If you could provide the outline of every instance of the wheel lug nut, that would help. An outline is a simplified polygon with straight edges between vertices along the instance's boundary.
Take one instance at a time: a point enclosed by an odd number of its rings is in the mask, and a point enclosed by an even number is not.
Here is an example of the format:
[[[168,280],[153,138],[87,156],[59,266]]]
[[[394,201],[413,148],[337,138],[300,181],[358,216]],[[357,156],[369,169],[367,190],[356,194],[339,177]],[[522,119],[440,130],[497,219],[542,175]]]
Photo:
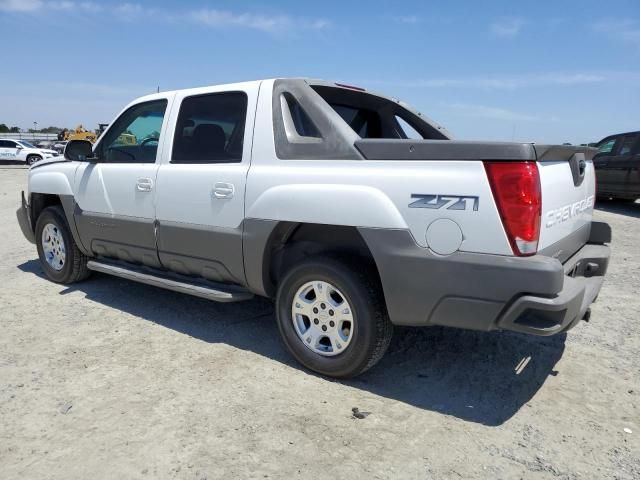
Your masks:
[[[314,320],[314,324],[318,325],[319,321],[316,317]]]
[[[320,305],[323,310],[326,308],[326,305],[323,303]]]
[[[330,321],[329,325],[332,327],[335,327],[335,323],[334,321]]]
[[[313,312],[317,314],[318,312],[318,308],[314,307],[313,310]]]
[[[334,311],[333,310],[329,310],[329,315],[332,316],[334,315]]]
[[[326,331],[327,330],[327,326],[325,325],[323,325],[322,328],[323,331]]]

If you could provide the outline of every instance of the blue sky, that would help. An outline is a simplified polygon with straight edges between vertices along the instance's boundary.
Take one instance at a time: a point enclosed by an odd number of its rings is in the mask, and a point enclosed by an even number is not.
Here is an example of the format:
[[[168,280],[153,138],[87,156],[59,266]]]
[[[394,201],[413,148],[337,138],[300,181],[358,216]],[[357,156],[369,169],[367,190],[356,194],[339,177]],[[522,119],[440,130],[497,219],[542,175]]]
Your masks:
[[[95,129],[97,122],[109,122],[130,99],[160,89],[164,90],[271,77],[308,76],[356,84],[401,98],[448,128],[456,138],[576,143],[594,141],[612,133],[640,129],[640,0],[541,0],[521,2],[511,0],[381,1],[356,2],[325,0],[321,2],[282,1],[256,2],[187,0],[179,1],[0,0],[0,39],[5,48],[0,84],[0,122],[30,128],[36,120],[39,125],[75,126],[78,122]]]

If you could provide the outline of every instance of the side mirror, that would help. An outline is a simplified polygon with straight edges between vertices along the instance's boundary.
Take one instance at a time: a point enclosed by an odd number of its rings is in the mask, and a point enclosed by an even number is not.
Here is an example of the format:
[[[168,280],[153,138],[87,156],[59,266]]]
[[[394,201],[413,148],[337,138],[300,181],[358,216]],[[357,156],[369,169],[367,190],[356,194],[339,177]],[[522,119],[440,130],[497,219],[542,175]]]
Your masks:
[[[64,155],[65,159],[72,161],[79,161],[83,162],[90,161],[93,156],[93,146],[90,141],[82,140],[70,140],[66,145],[64,151]]]
[[[16,149],[19,150],[23,149],[24,148],[20,145],[16,145]]]

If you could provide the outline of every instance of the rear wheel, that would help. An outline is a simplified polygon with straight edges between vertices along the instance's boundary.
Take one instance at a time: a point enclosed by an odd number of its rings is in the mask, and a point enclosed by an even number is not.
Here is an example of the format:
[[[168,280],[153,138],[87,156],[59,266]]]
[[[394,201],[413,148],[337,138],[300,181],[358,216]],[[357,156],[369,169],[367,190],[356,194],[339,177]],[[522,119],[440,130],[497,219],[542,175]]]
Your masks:
[[[392,334],[392,326],[389,320],[375,269],[352,266],[333,257],[318,257],[304,262],[290,269],[280,283],[277,296],[277,321],[283,339],[288,349],[297,360],[306,367],[321,374],[339,378],[353,377],[369,369],[381,359],[388,347]]]
[[[73,283],[87,278],[91,272],[87,267],[88,257],[79,250],[71,234],[62,208],[58,206],[46,207],[37,219],[35,233],[38,254],[44,271],[47,277],[55,282],[65,284]]]
[[[27,165],[32,165],[41,160],[42,160],[42,157],[38,155],[29,155],[26,160]]]

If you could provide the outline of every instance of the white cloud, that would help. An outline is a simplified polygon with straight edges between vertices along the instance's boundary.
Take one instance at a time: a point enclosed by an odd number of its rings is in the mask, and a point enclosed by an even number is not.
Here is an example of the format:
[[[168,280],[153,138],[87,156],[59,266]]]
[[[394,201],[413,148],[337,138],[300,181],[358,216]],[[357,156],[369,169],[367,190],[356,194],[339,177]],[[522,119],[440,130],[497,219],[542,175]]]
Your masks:
[[[421,18],[419,16],[415,15],[406,15],[402,16],[397,16],[392,18],[395,22],[409,25],[413,25],[417,24],[421,22]]]
[[[640,48],[640,24],[638,21],[631,19],[615,19],[612,18],[603,20],[594,24],[594,29],[598,32],[603,33],[613,38],[630,44],[637,48]]]
[[[503,18],[496,21],[490,25],[490,30],[493,35],[500,37],[512,38],[518,35],[522,29],[526,22],[522,18],[516,17],[511,18]]]
[[[460,115],[477,118],[482,118],[515,122],[516,121],[542,121],[543,119],[537,116],[525,114],[502,108],[482,105],[455,103],[446,106]]]
[[[44,3],[40,0],[0,0],[0,11],[15,12],[31,12],[38,11],[43,8]]]
[[[169,22],[187,21],[213,28],[242,28],[256,30],[273,34],[295,30],[323,30],[331,25],[329,21],[321,18],[311,18],[297,17],[285,14],[264,14],[213,9],[206,8],[198,10],[187,11],[151,8],[138,3],[119,3],[106,7],[99,3],[91,1],[59,0],[0,0],[0,11],[36,14],[41,12],[66,11],[81,11],[86,13],[109,12],[123,21],[142,16],[148,17]]]
[[[45,11],[65,10],[63,11],[78,10],[89,12],[95,12],[102,11],[102,7],[99,3],[84,1],[80,2],[69,0],[52,0],[48,1],[40,0],[0,0],[0,11],[30,13],[39,13]]]
[[[513,90],[521,88],[526,88],[552,86],[567,86],[600,83],[609,80],[608,76],[595,73],[552,73],[542,74],[502,75],[478,76],[469,76],[458,78],[437,78],[404,82],[382,82],[386,84],[414,88],[476,88],[506,90]]]
[[[322,29],[329,26],[329,22],[322,19],[315,19],[311,20],[303,18],[293,17],[284,14],[278,15],[267,15],[248,13],[235,13],[230,11],[211,9],[203,9],[190,12],[188,16],[192,21],[214,28],[238,27],[258,30],[270,33],[275,33],[295,29]]]

